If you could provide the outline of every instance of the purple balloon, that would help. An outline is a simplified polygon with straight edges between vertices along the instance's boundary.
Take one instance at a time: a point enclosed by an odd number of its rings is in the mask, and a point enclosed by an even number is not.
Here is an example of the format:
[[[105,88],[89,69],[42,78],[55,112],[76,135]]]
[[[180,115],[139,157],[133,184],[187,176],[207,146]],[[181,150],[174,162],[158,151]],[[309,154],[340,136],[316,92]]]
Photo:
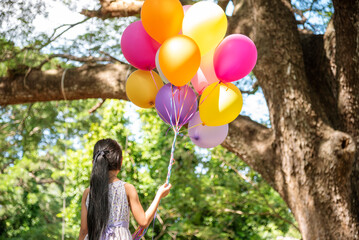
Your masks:
[[[158,114],[163,121],[172,126],[180,128],[189,121],[197,110],[198,104],[196,95],[192,89],[187,85],[181,87],[177,87],[169,83],[165,85],[158,91],[155,102],[155,106]]]
[[[202,148],[212,148],[220,144],[224,141],[228,134],[228,124],[220,126],[210,126],[202,125],[202,122],[200,118],[199,112],[196,112],[193,117],[189,122],[188,129],[188,133],[190,138],[194,144]]]

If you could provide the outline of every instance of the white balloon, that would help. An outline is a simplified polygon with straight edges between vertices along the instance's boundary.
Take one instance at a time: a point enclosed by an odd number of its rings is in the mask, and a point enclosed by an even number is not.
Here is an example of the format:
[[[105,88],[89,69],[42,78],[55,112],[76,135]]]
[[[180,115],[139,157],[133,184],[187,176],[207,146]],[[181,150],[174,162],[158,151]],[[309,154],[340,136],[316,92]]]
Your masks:
[[[159,62],[159,53],[160,47],[157,51],[155,58],[156,68],[161,78],[165,84],[169,83],[168,79],[165,77],[160,67]]]
[[[212,148],[220,144],[224,141],[228,134],[228,124],[220,126],[209,126],[203,125],[201,120],[200,117],[199,112],[196,112],[189,122],[188,127],[188,134],[192,142],[196,145],[202,148]]]

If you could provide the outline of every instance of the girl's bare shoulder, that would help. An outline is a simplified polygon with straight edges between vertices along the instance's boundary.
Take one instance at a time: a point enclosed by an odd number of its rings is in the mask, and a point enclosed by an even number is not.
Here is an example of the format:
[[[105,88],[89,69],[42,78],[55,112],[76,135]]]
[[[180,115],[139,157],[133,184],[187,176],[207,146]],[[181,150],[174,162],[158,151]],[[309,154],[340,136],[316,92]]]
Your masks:
[[[82,201],[86,201],[87,195],[89,194],[90,188],[89,187],[85,189],[82,197]]]
[[[125,189],[127,195],[130,196],[134,194],[137,194],[137,192],[135,188],[132,184],[126,182],[124,185]]]

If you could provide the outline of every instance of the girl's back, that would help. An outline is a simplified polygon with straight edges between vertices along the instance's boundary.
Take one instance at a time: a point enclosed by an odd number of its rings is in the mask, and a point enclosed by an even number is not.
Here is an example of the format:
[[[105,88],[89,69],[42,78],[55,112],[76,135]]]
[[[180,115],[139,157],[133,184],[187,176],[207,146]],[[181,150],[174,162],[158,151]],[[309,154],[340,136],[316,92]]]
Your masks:
[[[130,215],[129,210],[129,205],[125,189],[125,182],[119,180],[109,184],[109,201],[110,213],[108,223],[102,235],[103,239],[115,240],[119,239],[124,240],[132,240],[131,234],[129,230],[129,219]],[[89,196],[87,196],[86,201],[86,206],[88,209],[89,200]],[[88,239],[87,235],[85,239]]]
[[[164,184],[159,189],[154,200],[146,212],[143,209],[136,190],[134,186],[128,183],[122,181],[117,178],[122,166],[122,150],[119,144],[113,139],[101,139],[95,144],[93,154],[93,166],[90,181],[90,188],[85,189],[81,203],[81,226],[79,236],[79,240],[133,240],[129,230],[129,214],[130,208],[137,223],[144,229],[149,225],[153,218],[160,201],[164,197],[168,195],[171,185]]]

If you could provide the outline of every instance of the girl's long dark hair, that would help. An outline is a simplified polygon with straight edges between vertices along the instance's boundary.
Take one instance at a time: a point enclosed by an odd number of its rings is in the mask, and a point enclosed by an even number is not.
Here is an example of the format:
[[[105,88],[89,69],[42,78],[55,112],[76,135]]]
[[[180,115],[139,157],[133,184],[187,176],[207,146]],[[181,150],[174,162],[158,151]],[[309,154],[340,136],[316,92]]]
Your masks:
[[[91,175],[90,184],[89,202],[87,218],[88,228],[88,234],[89,240],[99,240],[103,231],[104,231],[108,221],[110,208],[109,207],[108,195],[109,189],[109,170],[120,170],[122,162],[122,151],[120,146],[115,140],[109,139],[102,139],[95,144],[93,154],[93,167]]]

